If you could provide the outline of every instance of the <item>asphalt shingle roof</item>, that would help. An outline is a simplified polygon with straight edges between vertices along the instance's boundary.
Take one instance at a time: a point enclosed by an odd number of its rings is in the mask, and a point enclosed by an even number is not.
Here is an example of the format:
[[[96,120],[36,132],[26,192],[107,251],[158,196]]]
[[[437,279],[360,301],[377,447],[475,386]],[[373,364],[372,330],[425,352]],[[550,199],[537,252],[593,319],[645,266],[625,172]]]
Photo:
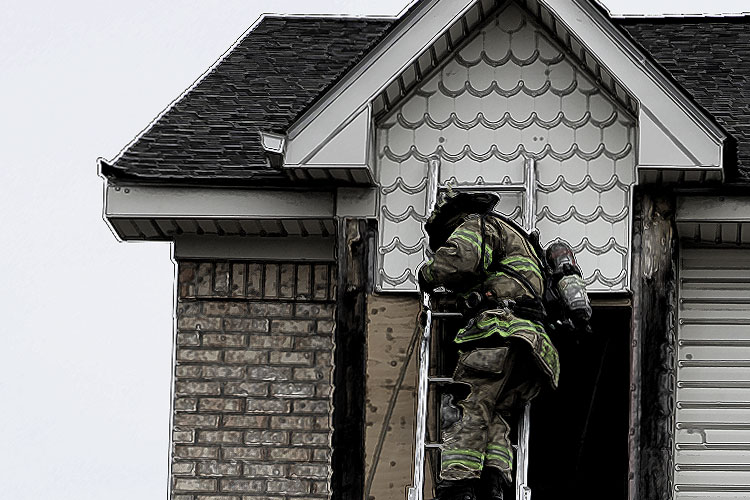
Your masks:
[[[282,172],[267,165],[265,153],[261,147],[259,131],[283,132],[306,109],[381,40],[398,21],[385,19],[297,17],[266,17],[202,80],[170,109],[111,165],[103,162],[102,171],[107,176],[173,183],[268,184],[281,183],[287,178]],[[741,180],[750,180],[750,17],[727,18],[636,18],[614,19],[672,78],[736,140],[737,163]]]
[[[739,174],[742,180],[750,179],[750,17],[702,18],[651,18],[615,19],[615,23],[619,25],[651,55],[693,99],[696,103],[707,111],[736,141],[736,157]]]
[[[280,182],[286,178],[285,174],[267,166],[258,131],[284,131],[296,117],[376,44],[394,22],[386,19],[300,17],[266,17],[207,75],[170,109],[111,165],[103,162],[102,171],[107,176],[166,182],[261,183]]]

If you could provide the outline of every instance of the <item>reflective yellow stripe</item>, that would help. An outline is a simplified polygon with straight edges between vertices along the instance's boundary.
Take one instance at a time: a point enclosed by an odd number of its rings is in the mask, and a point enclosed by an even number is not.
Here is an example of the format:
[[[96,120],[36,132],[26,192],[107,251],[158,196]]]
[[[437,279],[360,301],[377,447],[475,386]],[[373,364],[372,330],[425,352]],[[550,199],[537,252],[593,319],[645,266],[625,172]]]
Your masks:
[[[507,257],[501,261],[501,263],[517,271],[530,271],[542,279],[542,274],[538,263],[534,259],[523,256],[510,256],[512,257]]]
[[[486,458],[489,460],[498,460],[506,464],[510,467],[512,467],[512,462],[507,458],[499,455],[491,454],[487,454]]]
[[[481,256],[482,249],[481,244],[482,244],[481,237],[472,231],[462,229],[454,231],[453,236],[469,243],[478,251]],[[489,245],[485,243],[484,246],[484,262],[482,263],[485,269],[489,267],[492,251]]]

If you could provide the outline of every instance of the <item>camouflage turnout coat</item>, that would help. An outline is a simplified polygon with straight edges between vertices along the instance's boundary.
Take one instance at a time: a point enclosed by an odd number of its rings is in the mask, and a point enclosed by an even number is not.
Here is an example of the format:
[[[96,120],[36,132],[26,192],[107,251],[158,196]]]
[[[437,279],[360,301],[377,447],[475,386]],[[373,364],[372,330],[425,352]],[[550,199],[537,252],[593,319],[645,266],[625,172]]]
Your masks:
[[[433,288],[442,286],[465,296],[473,291],[490,294],[495,300],[533,298],[534,294],[527,287],[532,286],[538,297],[545,291],[540,258],[524,234],[501,218],[491,215],[484,215],[484,232],[482,228],[482,217],[472,214],[450,236],[446,242],[420,270],[421,280]],[[518,317],[508,307],[483,310],[469,321],[456,335],[455,343],[462,344],[489,338],[495,335],[505,338],[517,338],[529,344],[540,368],[547,375],[552,386],[556,388],[559,377],[559,357],[542,324],[538,322]],[[495,271],[493,264],[502,264],[525,277],[526,283],[502,271]]]

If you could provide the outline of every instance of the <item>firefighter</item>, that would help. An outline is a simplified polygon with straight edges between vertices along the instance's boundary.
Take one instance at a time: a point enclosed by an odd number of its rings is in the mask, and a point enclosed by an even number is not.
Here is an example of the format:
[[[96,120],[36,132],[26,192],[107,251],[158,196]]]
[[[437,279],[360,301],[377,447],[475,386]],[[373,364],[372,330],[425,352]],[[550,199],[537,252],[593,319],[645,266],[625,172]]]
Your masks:
[[[558,354],[546,331],[545,286],[549,269],[541,248],[524,230],[511,221],[491,212],[499,198],[493,193],[449,193],[438,205],[425,225],[433,257],[420,268],[418,278],[421,290],[429,293],[441,286],[458,294],[460,307],[468,321],[458,332],[454,340],[459,349],[459,357],[453,378],[470,389],[468,396],[460,402],[456,421],[444,428],[439,480],[436,487],[437,500],[501,500],[512,484],[513,450],[510,439],[509,416],[538,394],[543,385],[557,387],[560,368]],[[582,284],[579,269],[574,292],[580,300]],[[584,289],[583,294],[588,312],[579,315],[587,322],[591,310]]]

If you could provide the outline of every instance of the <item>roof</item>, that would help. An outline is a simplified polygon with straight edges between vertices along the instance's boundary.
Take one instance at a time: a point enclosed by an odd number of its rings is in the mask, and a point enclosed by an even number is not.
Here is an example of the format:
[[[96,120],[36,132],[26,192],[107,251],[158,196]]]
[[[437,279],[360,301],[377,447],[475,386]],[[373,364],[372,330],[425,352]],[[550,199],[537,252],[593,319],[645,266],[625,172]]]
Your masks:
[[[689,95],[721,125],[735,141],[737,167],[742,180],[750,180],[750,16],[733,17],[626,18],[614,19],[615,24],[621,26]]]
[[[102,161],[102,173],[110,177],[172,183],[273,185],[284,182],[288,178],[278,169],[270,166],[260,142],[260,131],[282,133],[397,24],[397,20],[377,18],[283,17],[267,16],[243,38],[234,49],[134,142],[111,165]],[[736,140],[737,162],[741,177],[750,180],[750,17],[625,18],[613,19],[702,107]]]
[[[233,183],[256,183],[271,184],[288,179],[282,172],[269,166],[260,139],[260,132],[282,132],[309,106],[376,44],[393,24],[393,20],[376,18],[278,17],[268,15],[238,43],[236,47],[201,80],[160,117],[111,164],[102,161],[102,173],[109,177],[165,182]]]

